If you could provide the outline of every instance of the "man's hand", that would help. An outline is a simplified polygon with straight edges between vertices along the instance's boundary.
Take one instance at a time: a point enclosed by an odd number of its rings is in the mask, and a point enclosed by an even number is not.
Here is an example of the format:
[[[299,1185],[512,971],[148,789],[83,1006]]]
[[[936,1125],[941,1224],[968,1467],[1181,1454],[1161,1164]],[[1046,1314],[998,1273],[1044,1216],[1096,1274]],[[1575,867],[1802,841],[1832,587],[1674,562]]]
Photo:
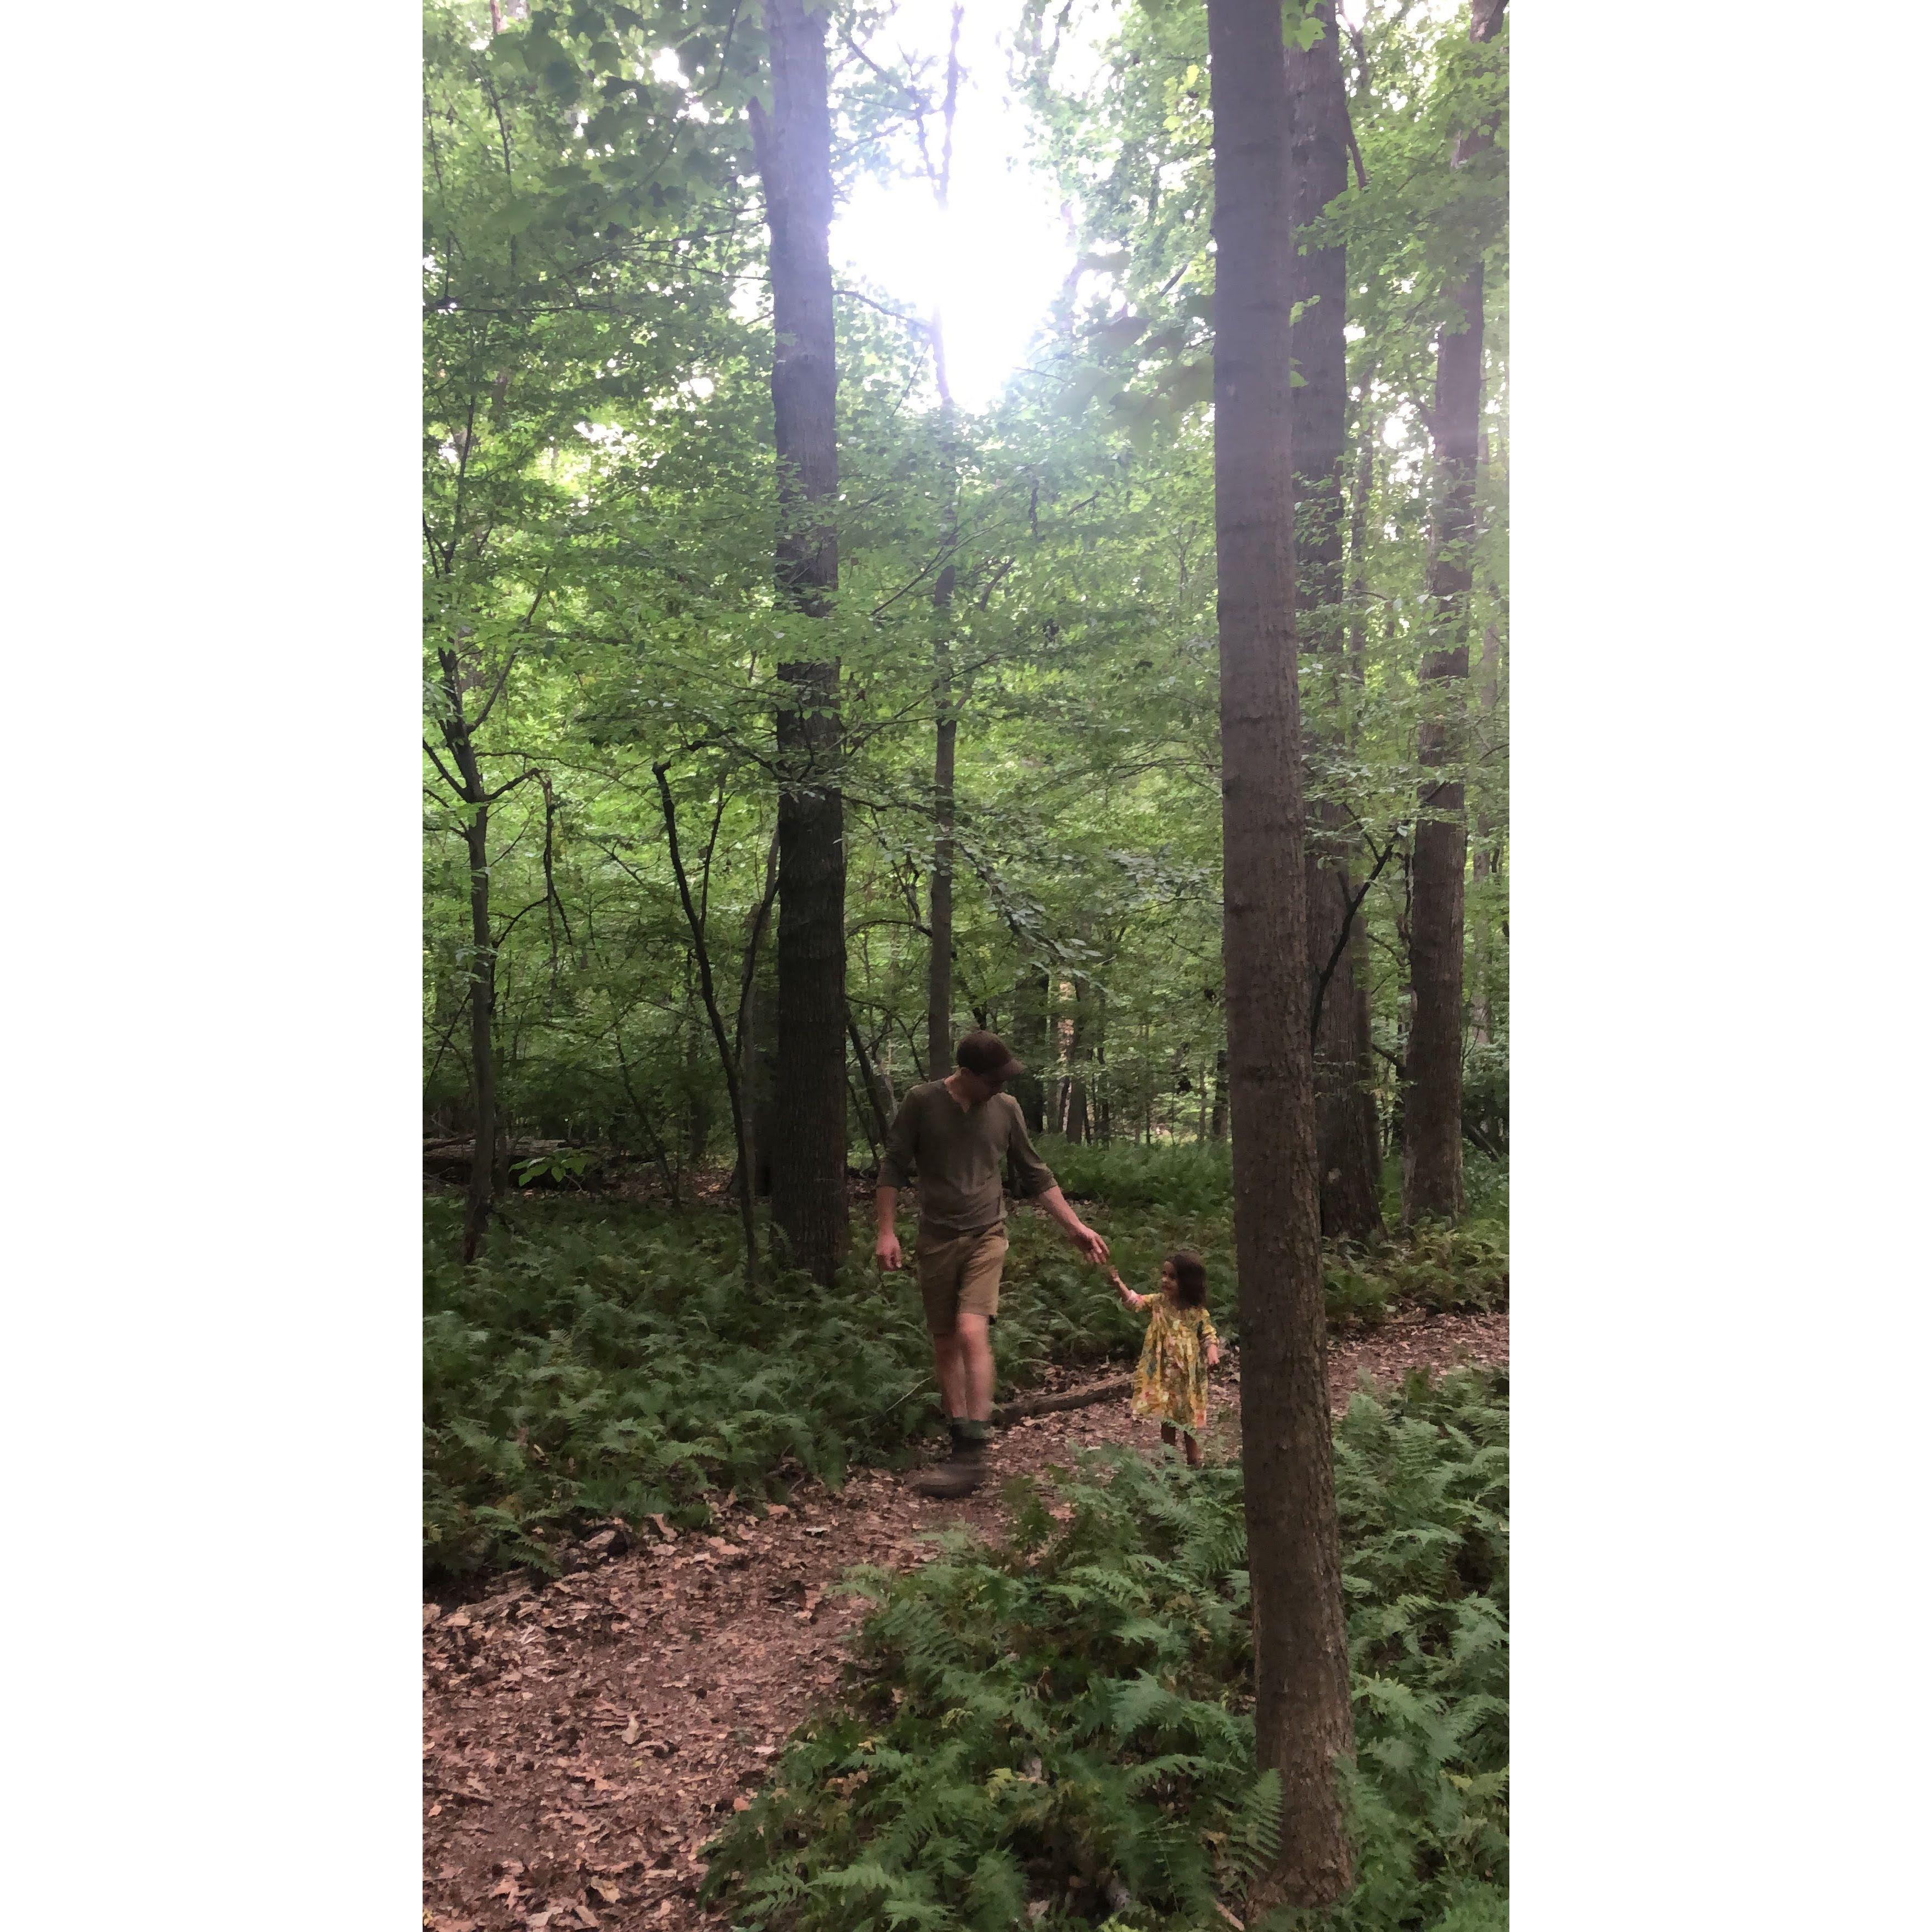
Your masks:
[[[1106,1264],[1109,1261],[1109,1251],[1107,1243],[1098,1233],[1084,1224],[1077,1222],[1067,1231],[1076,1246],[1081,1250],[1089,1263],[1097,1267]]]
[[[903,1255],[896,1231],[897,1188],[880,1186],[876,1191],[875,1198],[878,1232],[874,1252],[882,1269],[890,1272],[903,1267]]]

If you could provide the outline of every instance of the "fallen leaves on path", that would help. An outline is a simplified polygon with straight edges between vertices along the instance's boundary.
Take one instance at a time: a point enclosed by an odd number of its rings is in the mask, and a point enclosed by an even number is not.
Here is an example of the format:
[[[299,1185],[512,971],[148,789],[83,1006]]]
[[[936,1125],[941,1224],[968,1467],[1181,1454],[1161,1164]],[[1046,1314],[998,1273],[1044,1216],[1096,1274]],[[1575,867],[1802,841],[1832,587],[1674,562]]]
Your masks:
[[[608,1561],[538,1588],[523,1580],[450,1612],[424,1606],[425,1927],[431,1932],[712,1931],[725,1916],[697,1907],[702,1847],[757,1786],[789,1732],[835,1686],[861,1606],[832,1588],[854,1564],[903,1568],[929,1558],[931,1534],[961,1526],[996,1534],[1003,1526],[1002,1484],[1110,1441],[1157,1450],[1159,1434],[1115,1398],[1102,1406],[1028,1418],[994,1438],[987,1484],[957,1503],[929,1502],[887,1471],[855,1471],[842,1496],[807,1490],[760,1520],[734,1504],[716,1533],[610,1530],[588,1540]],[[1412,1318],[1330,1346],[1330,1392],[1339,1412],[1365,1370],[1378,1383],[1460,1360],[1508,1365],[1507,1313]],[[1238,1440],[1238,1363],[1226,1359],[1216,1374],[1209,1453],[1230,1454]],[[1118,1370],[1106,1366],[1059,1386],[1114,1379]]]

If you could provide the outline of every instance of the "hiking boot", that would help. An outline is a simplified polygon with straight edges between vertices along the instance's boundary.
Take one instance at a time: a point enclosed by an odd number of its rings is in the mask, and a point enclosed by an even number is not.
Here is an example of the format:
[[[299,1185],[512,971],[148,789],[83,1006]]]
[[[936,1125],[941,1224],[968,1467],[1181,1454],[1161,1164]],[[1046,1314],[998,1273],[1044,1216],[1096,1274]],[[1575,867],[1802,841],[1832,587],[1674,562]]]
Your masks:
[[[986,1458],[983,1444],[959,1444],[947,1460],[921,1472],[913,1478],[913,1487],[920,1494],[938,1500],[962,1498],[979,1487],[986,1478]]]

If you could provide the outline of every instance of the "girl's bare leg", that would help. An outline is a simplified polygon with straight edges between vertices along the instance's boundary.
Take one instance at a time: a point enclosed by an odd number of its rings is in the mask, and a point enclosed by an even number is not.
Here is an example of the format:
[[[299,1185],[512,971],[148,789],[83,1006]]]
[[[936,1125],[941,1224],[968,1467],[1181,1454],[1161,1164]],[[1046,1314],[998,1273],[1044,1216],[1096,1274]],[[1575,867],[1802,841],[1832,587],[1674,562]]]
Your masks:
[[[1192,1433],[1187,1433],[1184,1436],[1184,1452],[1188,1466],[1192,1468],[1199,1468],[1202,1464],[1202,1455],[1200,1444]]]
[[[1171,1446],[1175,1444],[1177,1438],[1177,1432],[1174,1425],[1164,1422],[1160,1426],[1161,1439],[1164,1444]]]

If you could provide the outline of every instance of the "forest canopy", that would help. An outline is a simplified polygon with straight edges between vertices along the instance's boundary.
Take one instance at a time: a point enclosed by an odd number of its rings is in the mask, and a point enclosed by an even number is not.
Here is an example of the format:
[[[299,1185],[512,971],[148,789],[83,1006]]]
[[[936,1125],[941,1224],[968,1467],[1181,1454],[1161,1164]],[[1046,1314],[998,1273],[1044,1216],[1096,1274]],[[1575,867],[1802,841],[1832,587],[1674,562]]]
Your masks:
[[[842,809],[844,1136],[838,1165],[868,1168],[894,1102],[972,1024],[1000,1030],[1040,1076],[1022,1096],[1035,1126],[1075,1142],[1214,1141],[1226,1133],[1210,378],[1214,272],[1205,16],[1196,5],[1025,6],[1004,26],[1015,159],[1065,212],[1072,260],[1021,366],[980,410],[948,393],[944,322],[842,266],[836,272],[836,492],[784,502],[774,441],[772,280],[755,126],[769,56],[766,26],[739,4],[503,8],[459,0],[428,10],[425,94],[426,1130],[466,1143],[486,1094],[497,1188],[584,1149],[644,1163],[668,1195],[739,1160],[733,1091],[754,1174],[782,1159],[779,801],[810,790],[778,722],[824,722],[821,774]],[[1335,898],[1311,971],[1328,1012],[1320,1048],[1370,1198],[1323,1202],[1330,1231],[1368,1232],[1384,1167],[1408,1153],[1409,1214],[1454,1216],[1460,1144],[1506,1145],[1507,278],[1502,40],[1476,38],[1463,9],[1291,8],[1289,55],[1307,192],[1296,205],[1299,664],[1313,898]],[[909,56],[885,7],[835,12],[826,37],[835,200],[868,182],[919,182],[944,212],[957,76],[945,40]],[[836,583],[802,604],[773,550],[825,529],[836,548]],[[794,653],[836,676],[801,706]]]

